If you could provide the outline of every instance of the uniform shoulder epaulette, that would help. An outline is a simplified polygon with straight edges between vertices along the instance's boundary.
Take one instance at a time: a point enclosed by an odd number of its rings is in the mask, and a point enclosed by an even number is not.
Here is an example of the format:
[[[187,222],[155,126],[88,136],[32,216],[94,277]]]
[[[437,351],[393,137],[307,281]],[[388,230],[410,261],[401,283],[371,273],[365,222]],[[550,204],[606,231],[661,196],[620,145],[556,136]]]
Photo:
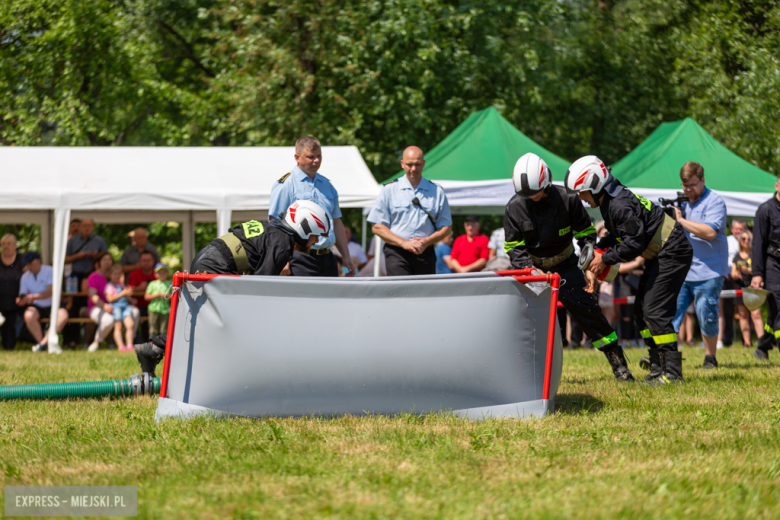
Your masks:
[[[398,179],[394,179],[396,180],[393,180],[383,184],[383,186],[387,186],[398,181]]]
[[[279,183],[284,183],[286,180],[291,174],[291,172],[288,172],[288,173],[284,175],[280,178],[278,180]]]

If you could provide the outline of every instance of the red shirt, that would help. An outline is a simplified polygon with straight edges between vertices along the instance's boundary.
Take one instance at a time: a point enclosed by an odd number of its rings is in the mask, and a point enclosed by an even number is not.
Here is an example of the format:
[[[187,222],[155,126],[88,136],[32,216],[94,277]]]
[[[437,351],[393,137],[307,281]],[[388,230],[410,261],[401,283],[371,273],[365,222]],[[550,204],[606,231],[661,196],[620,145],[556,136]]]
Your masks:
[[[486,235],[476,235],[470,243],[467,235],[463,235],[455,239],[452,247],[451,258],[458,261],[462,267],[466,267],[480,259],[488,260],[489,254],[489,250],[488,246],[489,240]]]
[[[152,281],[157,279],[156,273],[153,272],[148,275],[143,273],[142,269],[137,269],[130,272],[128,285],[134,287],[139,287],[144,282]],[[142,294],[138,296],[134,296],[137,301],[136,306],[140,309],[148,308],[150,302],[146,300]]]

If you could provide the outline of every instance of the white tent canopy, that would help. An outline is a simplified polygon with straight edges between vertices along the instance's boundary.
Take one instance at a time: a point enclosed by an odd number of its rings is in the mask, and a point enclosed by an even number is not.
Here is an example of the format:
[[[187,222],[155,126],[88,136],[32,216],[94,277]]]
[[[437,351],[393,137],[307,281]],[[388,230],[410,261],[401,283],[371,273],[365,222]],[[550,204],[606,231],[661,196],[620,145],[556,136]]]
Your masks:
[[[68,227],[71,216],[90,217],[101,223],[145,223],[159,221],[182,221],[183,266],[189,266],[194,254],[193,222],[217,222],[218,235],[226,233],[232,221],[266,217],[270,199],[272,184],[295,166],[293,147],[0,147],[0,223],[35,223],[41,225],[41,238],[44,260],[52,262],[54,280],[62,280]],[[323,149],[323,163],[319,172],[330,180],[338,192],[340,207],[363,207],[372,205],[380,189],[356,146],[327,147]],[[51,317],[49,344],[56,343],[56,312]],[[54,302],[61,298],[61,283],[54,283]]]

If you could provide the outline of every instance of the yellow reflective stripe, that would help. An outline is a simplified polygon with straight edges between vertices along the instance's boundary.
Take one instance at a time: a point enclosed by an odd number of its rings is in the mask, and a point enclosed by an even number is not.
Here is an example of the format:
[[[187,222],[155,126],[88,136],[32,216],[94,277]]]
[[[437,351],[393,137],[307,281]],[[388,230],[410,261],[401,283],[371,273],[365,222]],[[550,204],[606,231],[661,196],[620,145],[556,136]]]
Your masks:
[[[644,206],[646,210],[651,211],[652,205],[652,203],[647,199],[635,193],[634,194],[639,200],[643,207]]]
[[[264,226],[259,222],[255,220],[251,220],[242,224],[243,231],[246,239],[249,239],[254,237],[259,236],[264,233]]]
[[[774,336],[776,339],[780,339],[780,330],[774,332]]]
[[[589,227],[582,231],[576,232],[574,233],[575,238],[581,238],[588,235],[596,233],[595,227],[592,223]]]
[[[767,324],[765,324],[765,331],[770,334],[774,334],[775,331]]]
[[[522,241],[516,242],[505,242],[504,249],[504,250],[507,254],[509,252],[516,247],[525,245],[525,241],[523,239]]]
[[[559,236],[564,236],[570,232],[571,230],[571,226],[566,226],[568,227],[559,230]]]
[[[613,331],[611,334],[599,340],[593,342],[595,348],[600,348],[609,344],[617,341],[617,334]]]
[[[653,336],[652,338],[656,344],[660,346],[660,345],[668,343],[677,343],[677,333],[672,333],[670,334],[661,335],[657,336]]]
[[[643,338],[651,338],[652,336],[649,330],[650,329],[645,329],[640,332],[640,333]]]

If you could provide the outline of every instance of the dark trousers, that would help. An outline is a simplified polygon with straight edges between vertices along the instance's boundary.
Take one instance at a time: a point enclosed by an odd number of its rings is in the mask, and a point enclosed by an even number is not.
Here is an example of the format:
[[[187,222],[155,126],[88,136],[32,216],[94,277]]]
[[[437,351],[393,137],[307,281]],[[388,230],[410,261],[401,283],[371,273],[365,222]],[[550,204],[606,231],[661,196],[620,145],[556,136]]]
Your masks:
[[[768,255],[766,262],[766,268],[765,289],[771,292],[767,299],[767,320],[765,328],[765,334],[770,334],[775,340],[780,339],[780,314],[778,308],[778,302],[780,302],[780,260]]]
[[[680,226],[676,225],[667,243],[656,257],[646,262],[644,272],[640,279],[634,306],[634,317],[641,332],[649,329],[650,338],[644,337],[648,346],[656,346],[662,351],[677,351],[676,333],[672,324],[677,308],[677,298],[692,262],[693,250],[691,245]]]
[[[419,255],[407,251],[400,247],[385,244],[383,250],[385,254],[387,276],[430,275],[435,274],[436,256],[433,247],[428,247]]]
[[[4,316],[5,321],[1,327],[0,325],[0,336],[2,336],[2,347],[6,350],[14,350],[16,343],[16,330],[17,318],[19,310],[17,309],[9,309],[7,310],[0,310],[0,313]]]
[[[571,255],[568,259],[549,269],[541,268],[547,271],[559,274],[562,280],[559,292],[559,300],[572,317],[572,322],[576,321],[587,336],[594,342],[594,346],[602,348],[616,342],[616,336],[613,329],[603,314],[598,302],[598,295],[585,292],[586,284],[584,274],[577,266],[577,259],[576,255]],[[571,343],[576,343],[573,337]]]
[[[309,254],[299,251],[294,251],[292,259],[290,261],[291,276],[318,277],[338,277],[338,264],[333,252],[322,255],[317,255],[313,249]]]
[[[238,274],[235,268],[235,262],[229,262],[224,255],[216,246],[209,244],[198,253],[193,260],[190,271],[192,273],[221,274]]]
[[[729,346],[733,344],[734,330],[734,324],[735,302],[734,298],[726,298],[721,299],[722,305],[722,310],[724,321],[724,325],[722,333],[722,341],[724,346]],[[723,290],[731,290],[740,288],[735,282],[729,279],[725,279],[723,286]]]

